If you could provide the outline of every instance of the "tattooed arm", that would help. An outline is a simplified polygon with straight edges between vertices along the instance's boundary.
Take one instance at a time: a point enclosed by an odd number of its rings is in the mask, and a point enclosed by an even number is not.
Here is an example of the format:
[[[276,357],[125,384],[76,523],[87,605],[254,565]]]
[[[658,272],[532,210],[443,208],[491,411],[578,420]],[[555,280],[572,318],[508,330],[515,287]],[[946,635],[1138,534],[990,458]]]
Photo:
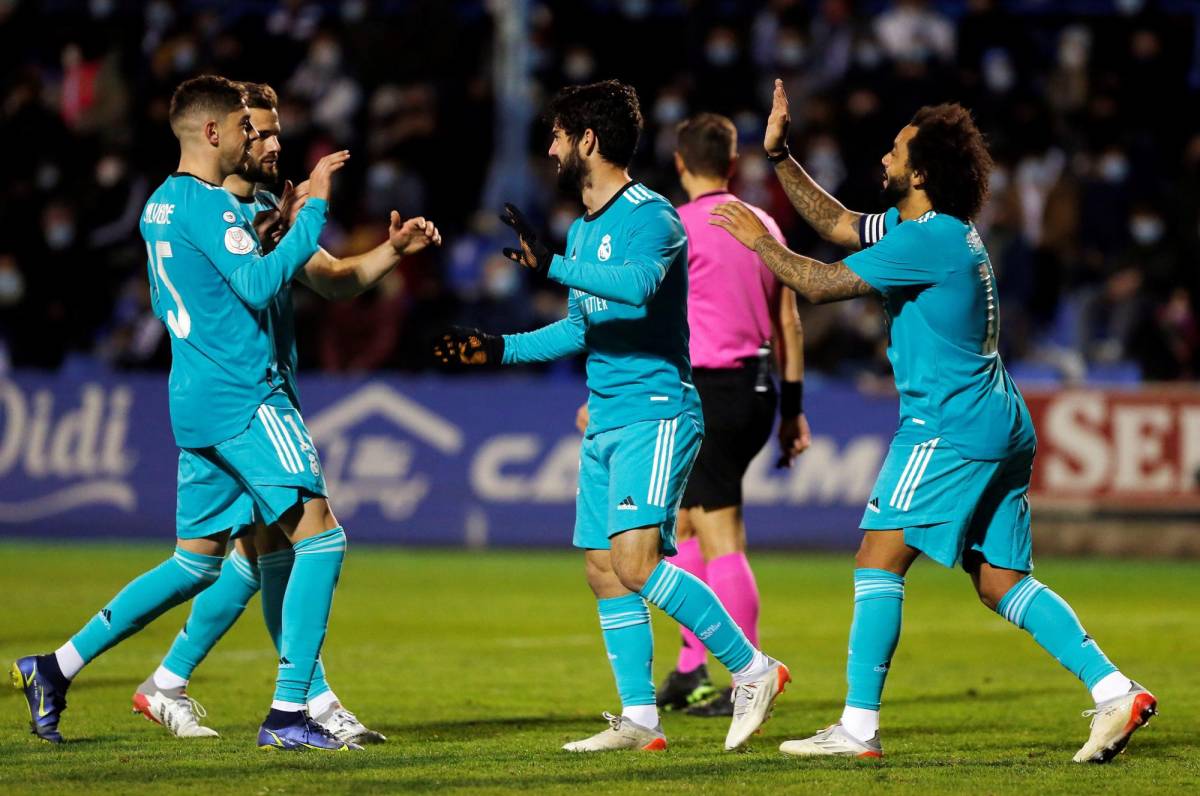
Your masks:
[[[829,264],[792,252],[769,235],[759,236],[752,247],[768,268],[785,284],[791,287],[813,304],[819,304],[865,296],[875,291],[841,261]]]
[[[794,158],[789,157],[775,165],[776,174],[792,205],[807,223],[824,239],[838,245],[854,250],[862,248],[859,232],[859,220],[863,214],[848,210],[835,198],[821,188]]]
[[[826,264],[791,251],[772,237],[758,217],[741,202],[725,202],[713,207],[709,223],[726,229],[740,242],[757,253],[767,267],[783,282],[812,303],[824,303],[863,296],[874,290],[843,263]]]
[[[805,171],[795,159],[790,156],[775,164],[776,174],[793,207],[819,235],[830,242],[855,250],[860,249],[859,220],[862,214],[850,211],[818,185]],[[789,125],[788,102],[781,80],[776,79],[772,107],[764,137],[764,146],[768,155],[775,156],[786,152],[786,138]]]

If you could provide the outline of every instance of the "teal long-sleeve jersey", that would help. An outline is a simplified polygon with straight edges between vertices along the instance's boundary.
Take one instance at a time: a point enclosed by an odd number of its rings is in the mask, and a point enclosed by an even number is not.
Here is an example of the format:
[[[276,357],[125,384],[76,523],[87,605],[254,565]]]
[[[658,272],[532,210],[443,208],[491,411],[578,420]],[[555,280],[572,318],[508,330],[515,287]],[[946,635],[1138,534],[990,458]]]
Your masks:
[[[681,221],[668,200],[637,182],[629,182],[601,209],[576,219],[568,231],[565,255],[554,255],[547,276],[570,288],[567,317],[536,331],[505,336],[504,364],[548,361],[586,352],[590,435],[642,421],[669,418],[688,410],[702,423],[699,398],[692,383],[687,312],[687,238]]]
[[[298,354],[296,343],[294,313],[291,282],[273,298],[267,310],[267,317],[275,349],[275,354],[282,385],[295,407],[301,409],[297,378]],[[261,212],[279,209],[279,198],[269,191],[259,190],[250,198],[237,197],[243,216],[252,227],[255,217]]]
[[[294,225],[270,254],[264,256],[253,229],[232,193],[189,174],[174,173],[150,195],[139,224],[147,249],[152,308],[170,331],[172,363],[169,379],[169,402],[172,426],[177,445],[187,448],[208,447],[228,439],[243,431],[266,396],[282,385],[269,318],[270,305],[317,250],[317,240],[325,221],[326,201],[310,198],[298,215]]]

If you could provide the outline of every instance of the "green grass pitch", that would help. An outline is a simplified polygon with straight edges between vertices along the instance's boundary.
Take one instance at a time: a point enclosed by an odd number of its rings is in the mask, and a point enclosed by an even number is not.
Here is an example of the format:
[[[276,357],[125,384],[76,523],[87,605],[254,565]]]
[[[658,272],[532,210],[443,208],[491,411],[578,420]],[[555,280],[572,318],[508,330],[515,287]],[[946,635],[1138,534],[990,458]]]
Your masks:
[[[331,683],[346,704],[391,741],[358,754],[277,754],[255,749],[255,731],[269,704],[275,666],[257,601],[197,672],[189,691],[206,706],[220,740],[181,741],[129,711],[130,694],[158,663],[186,615],[183,606],[102,657],[78,677],[62,727],[69,743],[55,748],[27,734],[27,714],[19,693],[7,689],[0,701],[0,792],[349,793],[408,791],[734,793],[1057,793],[1200,792],[1196,737],[1200,730],[1200,567],[1197,563],[1042,560],[1037,575],[1069,600],[1114,662],[1158,693],[1161,713],[1109,766],[1080,766],[1069,760],[1088,734],[1085,690],[1027,637],[979,605],[964,574],[921,563],[908,577],[903,634],[885,695],[884,761],[874,764],[843,760],[800,761],[779,755],[778,742],[810,733],[836,719],[839,712],[852,590],[850,556],[761,553],[754,560],[764,600],[762,630],[765,649],[788,663],[795,679],[749,753],[722,752],[726,721],[666,714],[669,752],[573,756],[559,751],[560,744],[601,729],[600,711],[619,708],[578,553],[414,551],[351,544],[324,653]],[[56,647],[132,576],[162,560],[167,546],[43,545],[0,543],[5,609],[0,624],[0,662]],[[672,666],[677,643],[672,621],[655,611],[658,679]]]

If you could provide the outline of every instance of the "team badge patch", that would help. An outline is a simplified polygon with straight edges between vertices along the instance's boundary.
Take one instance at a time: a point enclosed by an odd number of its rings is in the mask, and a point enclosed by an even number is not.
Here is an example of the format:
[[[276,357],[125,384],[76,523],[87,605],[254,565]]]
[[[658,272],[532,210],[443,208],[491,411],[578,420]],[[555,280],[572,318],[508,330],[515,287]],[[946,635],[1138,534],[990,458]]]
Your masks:
[[[240,227],[231,227],[226,230],[224,237],[224,244],[227,250],[232,253],[238,255],[244,255],[254,250],[255,244],[252,238],[245,230]]]
[[[236,222],[236,217],[233,211],[226,210],[222,215],[223,220],[228,223],[232,224]]]
[[[611,235],[605,234],[602,239],[598,249],[598,259],[601,261],[607,261],[611,255]]]

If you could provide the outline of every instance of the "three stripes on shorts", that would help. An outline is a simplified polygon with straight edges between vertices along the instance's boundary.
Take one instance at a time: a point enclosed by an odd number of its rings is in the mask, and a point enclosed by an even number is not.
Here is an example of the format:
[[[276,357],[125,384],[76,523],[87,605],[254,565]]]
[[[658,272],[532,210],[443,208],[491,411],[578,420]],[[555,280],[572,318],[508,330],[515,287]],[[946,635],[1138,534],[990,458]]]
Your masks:
[[[934,438],[914,447],[889,501],[888,505],[901,511],[907,511],[911,505],[916,490],[920,483],[941,438]]]
[[[679,417],[669,419],[659,420],[650,480],[646,501],[650,505],[664,507],[667,496]]]
[[[293,474],[302,472],[305,468],[307,455],[301,456],[302,451],[305,455],[311,450],[311,446],[300,429],[290,415],[281,417],[275,407],[265,404],[257,409],[257,415],[282,465],[286,471]],[[287,429],[290,424],[291,434]]]

